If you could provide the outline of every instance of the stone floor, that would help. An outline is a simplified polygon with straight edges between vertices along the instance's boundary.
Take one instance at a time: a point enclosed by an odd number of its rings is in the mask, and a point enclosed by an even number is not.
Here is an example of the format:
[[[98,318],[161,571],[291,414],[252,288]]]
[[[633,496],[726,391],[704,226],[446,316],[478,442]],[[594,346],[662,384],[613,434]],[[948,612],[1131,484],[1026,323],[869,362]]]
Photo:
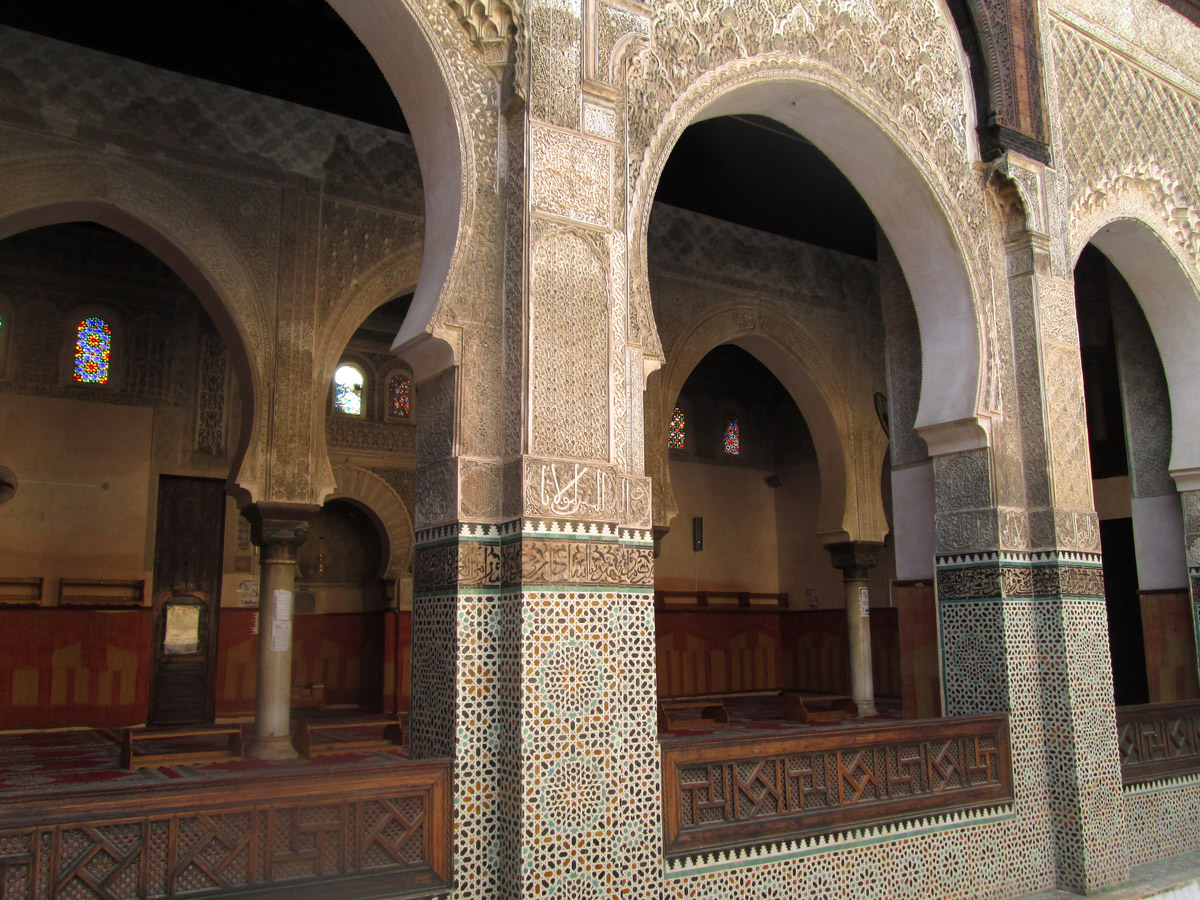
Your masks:
[[[1099,891],[1087,896],[1102,898],[1106,900],[1142,900],[1149,897],[1158,900],[1200,900],[1200,850],[1133,867],[1131,881],[1120,886]],[[1066,891],[1050,890],[1028,895],[1019,900],[1066,900],[1080,896]]]

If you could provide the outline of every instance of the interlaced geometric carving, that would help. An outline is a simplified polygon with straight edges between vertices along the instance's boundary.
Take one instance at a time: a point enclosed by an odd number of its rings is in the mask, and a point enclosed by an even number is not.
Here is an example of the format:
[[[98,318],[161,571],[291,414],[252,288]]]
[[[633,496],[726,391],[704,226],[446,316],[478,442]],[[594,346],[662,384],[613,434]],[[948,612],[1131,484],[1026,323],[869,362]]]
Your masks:
[[[949,808],[985,807],[1013,798],[1006,716],[986,716],[866,730],[859,728],[767,739],[745,738],[703,742],[669,741],[663,746],[664,777],[669,786],[665,797],[677,797],[677,805],[664,809],[668,856],[745,841],[843,830],[868,821],[899,818]]]
[[[1200,773],[1200,701],[1176,702],[1117,708],[1117,721],[1123,784],[1128,785]]]
[[[441,861],[427,857],[427,833],[432,830],[435,843],[449,836],[449,764],[443,762],[393,765],[377,770],[357,769],[351,775],[312,773],[258,784],[209,782],[203,791],[192,785],[150,797],[136,789],[123,790],[85,804],[68,802],[68,809],[91,809],[89,819],[10,829],[0,814],[0,896],[6,900],[39,900],[48,896],[74,900],[111,900],[228,892],[294,881],[308,881],[378,873],[399,891],[420,883],[433,889],[447,878],[446,849],[432,851]],[[9,802],[6,813],[28,819],[20,804],[36,805],[35,801]],[[230,796],[237,798],[232,808],[205,810],[229,804]],[[38,806],[42,819],[54,817]]]

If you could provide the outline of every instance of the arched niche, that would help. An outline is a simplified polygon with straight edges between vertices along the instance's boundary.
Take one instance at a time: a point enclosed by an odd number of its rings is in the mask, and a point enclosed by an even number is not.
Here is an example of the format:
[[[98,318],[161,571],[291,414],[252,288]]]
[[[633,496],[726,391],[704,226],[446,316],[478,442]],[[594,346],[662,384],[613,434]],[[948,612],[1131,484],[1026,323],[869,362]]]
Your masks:
[[[442,294],[452,279],[452,270],[463,254],[459,246],[464,223],[470,223],[474,206],[464,173],[473,173],[472,142],[464,132],[465,108],[452,81],[450,63],[437,47],[424,13],[411,0],[379,0],[367,4],[353,0],[328,0],[363,44],[394,92],[409,126],[420,167],[425,201],[424,245],[411,313],[395,340],[395,347],[407,346],[404,354],[421,378],[453,365],[453,347],[447,341],[424,339]],[[448,7],[441,13],[451,20]]]
[[[1164,235],[1155,227],[1140,219],[1121,216],[1101,225],[1090,237],[1090,243],[1103,252],[1126,280],[1144,312],[1158,348],[1167,382],[1172,420],[1172,446],[1170,470],[1181,490],[1200,488],[1200,403],[1196,399],[1194,387],[1200,379],[1200,355],[1195,351],[1200,342],[1200,293]]]
[[[234,241],[210,212],[196,200],[150,172],[126,161],[93,159],[81,154],[52,157],[42,153],[38,158],[4,161],[5,178],[0,181],[0,240],[34,228],[83,221],[100,224],[139,244],[171,269],[197,297],[219,331],[242,388],[241,428],[229,484],[247,502],[263,499],[266,440],[263,393],[272,350],[265,303],[254,282],[249,262],[243,259]]]
[[[781,122],[805,137],[835,163],[867,203],[896,254],[911,291],[921,337],[923,378],[916,426],[930,446],[931,455],[983,447],[989,443],[984,414],[988,361],[978,294],[970,273],[969,256],[952,224],[963,221],[947,191],[921,161],[919,150],[901,145],[884,126],[889,117],[854,94],[852,86],[801,62],[781,58],[752,67],[732,64],[703,78],[671,107],[671,116],[648,152],[648,183],[630,220],[639,227],[631,261],[631,277],[649,297],[646,239],[652,194],[671,150],[690,123],[724,115],[763,115]]]
[[[337,488],[324,500],[349,500],[364,509],[375,521],[385,539],[384,562],[381,578],[392,581],[410,576],[413,544],[413,528],[411,516],[403,501],[383,478],[362,468],[346,466],[333,469]]]

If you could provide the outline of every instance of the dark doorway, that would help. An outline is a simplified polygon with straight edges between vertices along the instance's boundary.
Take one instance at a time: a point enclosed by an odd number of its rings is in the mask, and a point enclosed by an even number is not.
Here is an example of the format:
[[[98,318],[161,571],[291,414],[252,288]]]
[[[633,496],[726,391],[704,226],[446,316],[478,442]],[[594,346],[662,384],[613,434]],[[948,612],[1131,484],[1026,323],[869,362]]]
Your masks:
[[[1109,639],[1112,662],[1115,700],[1117,706],[1148,703],[1149,695],[1132,523],[1130,518],[1104,520],[1100,522]]]
[[[154,616],[149,721],[160,725],[206,721],[212,718],[213,690],[225,504],[224,485],[220,480],[162,476],[159,482],[155,553],[153,602]]]

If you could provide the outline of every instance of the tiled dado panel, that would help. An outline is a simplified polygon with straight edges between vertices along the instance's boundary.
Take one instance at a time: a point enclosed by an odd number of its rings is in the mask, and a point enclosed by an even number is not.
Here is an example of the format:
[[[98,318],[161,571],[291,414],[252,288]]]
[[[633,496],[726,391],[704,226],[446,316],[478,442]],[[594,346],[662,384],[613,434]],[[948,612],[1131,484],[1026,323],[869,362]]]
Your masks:
[[[1103,588],[1103,575],[1098,554],[1065,552],[1025,553],[1005,552],[938,559],[938,586],[946,709],[952,715],[1005,711],[1011,714],[1013,734],[1021,736],[1013,747],[1018,807],[1032,814],[1052,843],[1060,886],[1085,889],[1122,880],[1128,875],[1123,804],[1120,798],[1120,779]]]
[[[412,752],[416,757],[447,756],[454,759],[454,867],[457,897],[505,897],[514,877],[520,849],[516,842],[512,803],[505,803],[504,789],[518,780],[515,762],[519,739],[520,708],[515,688],[519,634],[515,607],[500,595],[500,527],[465,523],[420,531],[415,536],[414,568],[412,708],[410,718]]]
[[[413,747],[418,754],[448,748],[455,761],[455,869],[457,898],[655,896],[661,881],[661,821],[656,727],[651,533],[609,526],[519,519],[500,526],[462,524],[418,533],[414,577]]]
[[[661,879],[660,771],[655,714],[655,658],[653,605],[652,533],[606,525],[528,519],[507,526],[503,542],[504,598],[518,610],[520,637],[520,836],[520,890],[523,897],[653,896]]]

